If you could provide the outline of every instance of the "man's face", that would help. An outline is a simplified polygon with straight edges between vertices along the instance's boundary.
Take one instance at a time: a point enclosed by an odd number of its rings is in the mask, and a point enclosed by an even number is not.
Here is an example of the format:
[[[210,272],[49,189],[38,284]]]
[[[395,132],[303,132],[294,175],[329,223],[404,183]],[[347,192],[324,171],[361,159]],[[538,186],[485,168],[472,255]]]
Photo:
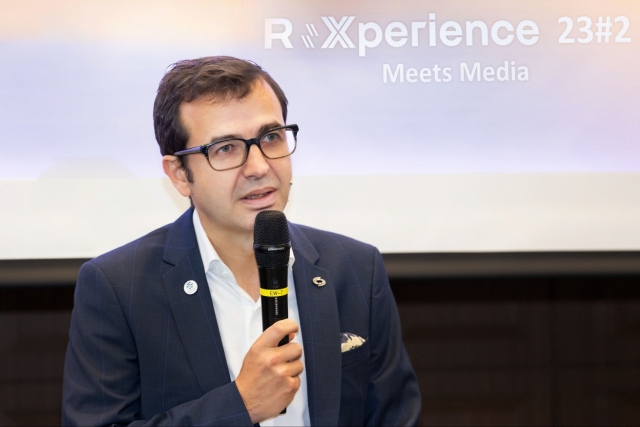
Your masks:
[[[283,211],[288,200],[292,174],[290,157],[271,160],[264,157],[257,146],[252,146],[245,164],[238,168],[225,171],[216,171],[211,168],[204,155],[189,155],[188,164],[193,176],[193,182],[188,184],[190,195],[204,225],[214,232],[239,233],[251,232],[258,212],[266,209]],[[249,95],[242,99],[233,99],[226,101],[215,101],[205,98],[182,104],[180,110],[182,123],[189,136],[187,148],[203,145],[222,138],[237,137],[244,139],[254,138],[266,130],[284,125],[281,107],[273,90],[261,80],[254,82],[252,90]]]

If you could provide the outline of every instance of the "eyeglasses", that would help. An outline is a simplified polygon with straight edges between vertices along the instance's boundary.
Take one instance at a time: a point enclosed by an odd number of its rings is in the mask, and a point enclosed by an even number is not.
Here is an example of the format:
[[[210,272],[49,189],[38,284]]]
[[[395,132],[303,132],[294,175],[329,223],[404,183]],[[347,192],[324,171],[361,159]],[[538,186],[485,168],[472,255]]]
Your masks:
[[[201,153],[205,155],[213,169],[217,171],[223,171],[240,167],[245,163],[248,157],[249,151],[252,145],[257,145],[264,156],[269,159],[276,159],[289,156],[295,151],[297,143],[297,134],[300,128],[295,124],[278,127],[269,130],[257,137],[252,139],[230,138],[214,141],[205,145],[194,147],[173,153],[174,155],[178,156]]]

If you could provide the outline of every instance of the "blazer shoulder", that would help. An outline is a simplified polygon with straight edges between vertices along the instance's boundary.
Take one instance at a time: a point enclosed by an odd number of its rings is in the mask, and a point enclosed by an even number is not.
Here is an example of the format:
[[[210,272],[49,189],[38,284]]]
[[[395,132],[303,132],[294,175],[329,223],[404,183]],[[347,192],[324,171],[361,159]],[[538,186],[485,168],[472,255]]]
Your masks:
[[[292,226],[303,234],[314,243],[319,242],[340,242],[341,244],[350,245],[356,247],[367,248],[371,250],[376,249],[375,246],[341,234],[300,224],[290,223],[290,226]]]
[[[293,234],[298,238],[296,243],[311,245],[321,255],[333,252],[334,254],[337,248],[344,254],[348,254],[348,257],[365,258],[369,259],[376,256],[379,252],[375,246],[338,233],[332,232],[298,224],[290,224]]]
[[[162,256],[164,250],[167,237],[172,224],[168,224],[153,231],[139,238],[103,254],[89,261],[104,272],[118,270],[124,265],[130,264],[135,259],[141,261],[154,259],[159,260]]]

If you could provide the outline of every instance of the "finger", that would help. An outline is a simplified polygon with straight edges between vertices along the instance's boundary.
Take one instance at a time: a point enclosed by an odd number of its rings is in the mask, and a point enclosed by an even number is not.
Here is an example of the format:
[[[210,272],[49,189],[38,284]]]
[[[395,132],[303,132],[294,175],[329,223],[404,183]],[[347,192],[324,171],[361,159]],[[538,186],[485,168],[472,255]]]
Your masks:
[[[279,353],[282,363],[288,362],[300,359],[302,355],[302,347],[297,343],[294,342],[281,346],[273,351]]]
[[[298,376],[303,372],[304,368],[303,362],[299,359],[293,361],[281,363],[275,368],[279,375],[289,377],[294,377]]]
[[[296,360],[286,364],[287,371],[287,375],[291,376],[292,377],[298,377],[304,370],[304,366],[301,360]]]
[[[295,397],[295,391],[296,393],[299,389],[301,384],[301,380],[300,377],[296,376],[291,378],[292,382],[292,388],[295,390],[294,395],[291,400]],[[291,403],[290,401],[289,403]]]
[[[253,344],[263,347],[277,347],[282,338],[290,334],[294,334],[298,332],[298,325],[293,319],[284,319],[275,323],[264,331]]]
[[[300,373],[302,373],[302,366],[297,366],[297,362],[293,362],[285,366],[281,366],[278,371],[278,375],[280,375],[285,381],[289,385],[298,383]]]
[[[274,367],[279,365],[283,365],[296,360],[300,359],[302,355],[302,350],[299,344],[295,343],[291,343],[275,348],[271,348],[267,350],[268,354],[268,358],[265,361],[267,367]]]
[[[301,382],[300,377],[289,377],[286,382],[281,389],[286,395],[288,395],[289,399],[285,406],[289,406],[295,397],[295,395],[300,388]]]

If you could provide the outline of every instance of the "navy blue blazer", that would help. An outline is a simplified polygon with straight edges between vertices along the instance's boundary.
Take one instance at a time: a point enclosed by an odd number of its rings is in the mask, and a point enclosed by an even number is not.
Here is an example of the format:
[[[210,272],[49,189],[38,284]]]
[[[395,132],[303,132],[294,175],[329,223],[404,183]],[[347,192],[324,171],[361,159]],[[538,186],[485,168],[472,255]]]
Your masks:
[[[189,209],[176,221],[122,247],[87,262],[80,270],[76,288],[64,373],[62,425],[253,425],[228,369]],[[296,260],[293,269],[304,347],[310,421],[313,426],[353,425],[416,425],[420,412],[420,396],[417,381],[401,339],[399,317],[380,254],[376,248],[343,236],[290,223],[291,240]],[[340,332],[350,332],[366,338],[366,344],[341,354]],[[194,295],[187,295],[182,288],[187,280],[194,280],[200,285]],[[311,282],[318,275],[326,280],[326,286],[319,287]]]

